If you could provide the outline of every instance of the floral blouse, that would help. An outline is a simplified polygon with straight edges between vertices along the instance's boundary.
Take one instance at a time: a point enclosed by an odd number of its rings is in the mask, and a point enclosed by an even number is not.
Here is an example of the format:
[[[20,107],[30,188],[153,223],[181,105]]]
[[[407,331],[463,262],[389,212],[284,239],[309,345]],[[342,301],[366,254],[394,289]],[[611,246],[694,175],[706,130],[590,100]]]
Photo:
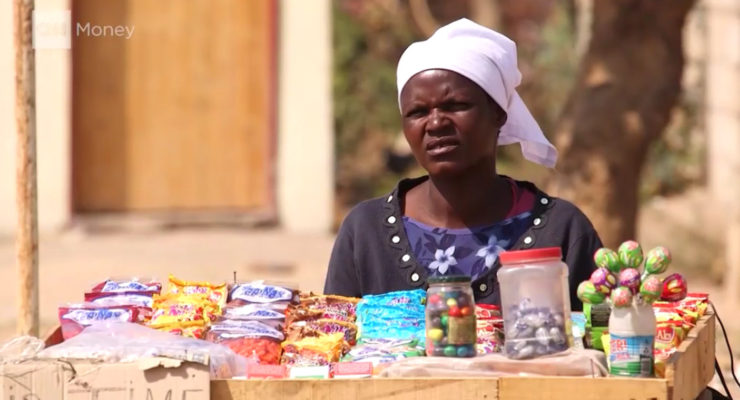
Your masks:
[[[517,240],[530,227],[534,196],[531,192],[525,190],[515,194],[513,206],[505,219],[487,226],[457,229],[434,227],[427,225],[403,215],[404,227],[411,246],[418,262],[427,269],[429,276],[446,275],[463,275],[470,276],[472,281],[493,267],[500,252],[511,249]]]

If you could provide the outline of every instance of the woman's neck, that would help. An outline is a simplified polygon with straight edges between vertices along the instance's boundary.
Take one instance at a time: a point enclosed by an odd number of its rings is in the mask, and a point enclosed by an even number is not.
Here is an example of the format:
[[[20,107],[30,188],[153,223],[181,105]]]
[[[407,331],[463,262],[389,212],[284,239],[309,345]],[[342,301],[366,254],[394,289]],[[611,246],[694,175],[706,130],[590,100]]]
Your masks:
[[[460,176],[450,177],[432,177],[409,192],[406,205],[406,215],[430,225],[449,228],[457,228],[486,225],[499,221],[507,215],[512,205],[512,195],[509,182],[505,178],[498,176],[494,167],[486,170],[474,171]]]

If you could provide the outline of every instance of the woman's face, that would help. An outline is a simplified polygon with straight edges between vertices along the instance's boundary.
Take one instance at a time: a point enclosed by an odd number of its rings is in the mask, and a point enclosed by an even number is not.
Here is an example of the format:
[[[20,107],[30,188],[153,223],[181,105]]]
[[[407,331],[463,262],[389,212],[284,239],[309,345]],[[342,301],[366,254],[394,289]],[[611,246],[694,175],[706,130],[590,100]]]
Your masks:
[[[431,176],[451,176],[458,175],[473,167],[487,164],[490,168],[494,168],[498,133],[506,118],[505,114],[478,85],[460,74],[447,70],[436,69],[420,72],[411,78],[401,92],[401,103],[402,123],[405,136],[417,161]]]

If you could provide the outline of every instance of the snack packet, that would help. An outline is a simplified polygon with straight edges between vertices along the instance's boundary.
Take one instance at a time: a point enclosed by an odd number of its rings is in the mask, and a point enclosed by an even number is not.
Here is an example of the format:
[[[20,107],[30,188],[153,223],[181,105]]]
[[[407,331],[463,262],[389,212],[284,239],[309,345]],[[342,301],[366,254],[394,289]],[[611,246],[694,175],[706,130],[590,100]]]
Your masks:
[[[286,332],[288,340],[299,340],[306,337],[315,337],[335,333],[342,333],[346,342],[351,346],[356,345],[357,327],[354,323],[343,321],[328,319],[317,319],[319,320],[296,321],[287,327]]]
[[[296,366],[319,366],[328,365],[333,362],[337,362],[345,350],[346,346],[343,333],[334,333],[315,337],[309,337],[294,341],[286,341],[282,343],[283,353],[281,359],[281,364]]]
[[[406,358],[424,356],[424,348],[417,339],[361,339],[356,346],[351,349],[347,354],[342,357],[342,361],[355,362],[371,362],[375,366],[392,362]]]
[[[282,350],[281,346],[284,336],[281,332],[271,327],[256,321],[242,321],[238,326],[218,324],[212,326],[205,336],[206,340],[224,345],[230,348],[235,352],[254,362],[261,364],[270,364],[274,365],[279,364]]]
[[[218,306],[201,296],[195,295],[170,294],[163,296],[155,296],[153,306],[153,311],[151,319],[151,324],[165,324],[177,322],[203,320],[209,322],[215,319],[220,313]]]
[[[221,320],[246,321],[258,321],[277,329],[283,330],[285,322],[285,313],[260,304],[248,304],[250,305],[238,306],[227,306],[224,310]]]
[[[141,307],[152,308],[153,306],[153,296],[158,294],[157,292],[149,291],[141,291],[139,292],[134,291],[130,292],[89,292],[84,294],[85,301],[88,302],[105,306],[129,305]]]
[[[153,279],[146,279],[133,278],[129,279],[108,279],[94,286],[89,292],[93,293],[98,292],[108,293],[129,292],[154,292],[158,294],[161,292],[162,284]]]
[[[59,307],[58,312],[63,338],[66,340],[75,336],[87,327],[94,324],[107,321],[132,322],[139,322],[139,316],[137,307],[127,305],[107,307],[89,303],[71,304]]]
[[[267,284],[263,281],[253,281],[244,283],[236,284],[229,293],[229,302],[234,305],[259,304],[268,304],[277,305],[284,310],[290,304],[295,304],[299,302],[299,298],[298,291],[283,286]]]
[[[169,280],[170,285],[168,293],[173,294],[179,294],[189,296],[200,296],[217,305],[221,308],[225,306],[227,298],[227,287],[225,283],[215,284],[207,282],[184,281],[170,275]]]
[[[161,323],[149,324],[150,328],[180,336],[198,339],[202,339],[204,335],[207,326],[205,320],[192,320],[190,321],[174,321]]]

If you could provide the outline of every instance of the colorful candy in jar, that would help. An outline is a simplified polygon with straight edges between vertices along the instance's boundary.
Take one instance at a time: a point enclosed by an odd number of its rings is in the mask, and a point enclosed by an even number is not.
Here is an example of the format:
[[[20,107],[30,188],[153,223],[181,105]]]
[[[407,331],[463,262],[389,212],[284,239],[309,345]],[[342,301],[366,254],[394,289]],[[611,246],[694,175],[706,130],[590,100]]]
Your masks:
[[[619,259],[622,264],[627,268],[634,268],[636,269],[640,267],[644,258],[642,248],[638,242],[631,240],[629,240],[624,242],[619,246],[618,251]]]
[[[662,289],[661,300],[673,302],[679,301],[685,298],[687,294],[687,284],[683,276],[678,273],[674,273],[663,279],[663,285]]]
[[[639,293],[642,300],[647,303],[651,304],[657,300],[661,295],[663,287],[662,281],[658,276],[654,275],[649,275],[643,280],[641,284]]]
[[[630,306],[633,298],[632,290],[628,287],[620,286],[612,291],[611,296],[611,301],[614,307],[620,308]]]
[[[577,296],[583,303],[592,304],[599,304],[603,303],[606,297],[606,294],[597,289],[593,282],[589,281],[584,281],[579,284],[577,291]]]
[[[473,357],[477,354],[476,345],[476,319],[474,311],[475,305],[472,294],[469,277],[435,277],[430,279],[426,308],[426,350],[428,356],[465,357]]]
[[[590,282],[592,282],[597,290],[603,293],[608,295],[611,291],[617,284],[617,278],[606,268],[601,267],[595,270],[592,274],[590,278]]]
[[[608,248],[599,248],[594,255],[594,259],[595,263],[598,267],[607,269],[613,273],[618,274],[623,267],[618,254],[614,251]]]
[[[660,274],[666,271],[672,260],[671,254],[669,250],[661,245],[650,250],[646,256],[643,280],[646,275],[653,275]]]
[[[634,294],[638,292],[640,287],[640,274],[638,270],[634,268],[626,268],[620,272],[619,277],[619,285],[625,287],[629,288],[632,292]]]

